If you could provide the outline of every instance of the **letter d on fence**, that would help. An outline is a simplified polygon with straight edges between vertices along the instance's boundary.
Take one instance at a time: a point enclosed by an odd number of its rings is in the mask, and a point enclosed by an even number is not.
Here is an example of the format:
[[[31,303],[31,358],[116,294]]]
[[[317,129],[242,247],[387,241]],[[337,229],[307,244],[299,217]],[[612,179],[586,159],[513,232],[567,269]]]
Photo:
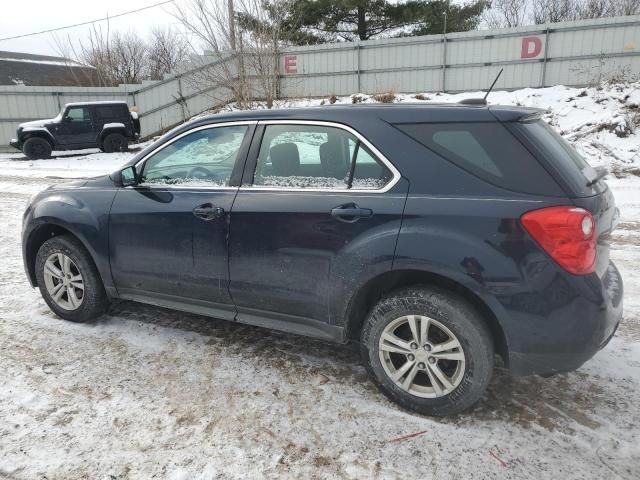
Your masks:
[[[521,56],[522,59],[538,57],[542,50],[542,40],[538,37],[522,37]]]

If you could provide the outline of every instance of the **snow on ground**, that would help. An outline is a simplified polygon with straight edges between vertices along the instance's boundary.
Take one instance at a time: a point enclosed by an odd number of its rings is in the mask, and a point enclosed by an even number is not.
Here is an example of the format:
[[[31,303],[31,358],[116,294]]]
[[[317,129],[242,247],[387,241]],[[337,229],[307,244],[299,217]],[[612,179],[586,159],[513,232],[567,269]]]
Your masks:
[[[578,371],[550,378],[513,379],[498,370],[483,401],[470,411],[450,419],[431,419],[405,412],[375,391],[352,347],[330,345],[323,342],[128,302],[117,303],[97,322],[77,325],[54,318],[37,292],[27,286],[20,255],[21,214],[30,195],[51,183],[113,171],[133,153],[64,152],[47,161],[27,161],[19,154],[0,154],[0,258],[4,259],[0,283],[0,479],[116,479],[139,478],[195,479],[225,478],[384,478],[637,479],[640,475],[640,182],[628,167],[637,166],[638,134],[621,138],[605,129],[588,133],[588,124],[616,118],[616,100],[638,91],[615,92],[598,104],[595,90],[582,97],[580,89],[556,88],[493,94],[492,101],[551,107],[550,117],[564,134],[586,133],[578,139],[590,160],[615,167],[622,178],[609,179],[622,213],[621,224],[614,237],[612,254],[625,280],[625,319],[613,341]],[[610,161],[601,154],[609,148],[618,157]],[[403,435],[425,432],[404,440]]]

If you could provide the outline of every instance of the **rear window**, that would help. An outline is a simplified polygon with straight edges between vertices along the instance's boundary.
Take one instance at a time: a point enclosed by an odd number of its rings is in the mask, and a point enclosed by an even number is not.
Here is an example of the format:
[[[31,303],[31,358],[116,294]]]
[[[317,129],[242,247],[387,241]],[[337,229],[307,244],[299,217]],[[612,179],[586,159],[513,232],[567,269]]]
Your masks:
[[[485,122],[481,123],[425,123],[399,124],[395,126],[409,136],[437,154],[476,176],[495,185],[514,191],[539,195],[561,195],[562,193],[555,181],[526,148],[502,124],[495,122]]]
[[[601,181],[591,187],[587,186],[588,181],[583,171],[591,165],[576,151],[572,145],[568,142],[543,120],[530,121],[516,124],[517,131],[522,131],[527,139],[532,142],[534,147],[539,150],[542,157],[553,163],[555,167],[559,169],[562,176],[570,185],[574,193],[578,196],[588,196],[607,188]]]
[[[112,119],[122,117],[124,113],[124,105],[101,105],[96,107],[96,115],[97,119],[101,120],[108,119]]]

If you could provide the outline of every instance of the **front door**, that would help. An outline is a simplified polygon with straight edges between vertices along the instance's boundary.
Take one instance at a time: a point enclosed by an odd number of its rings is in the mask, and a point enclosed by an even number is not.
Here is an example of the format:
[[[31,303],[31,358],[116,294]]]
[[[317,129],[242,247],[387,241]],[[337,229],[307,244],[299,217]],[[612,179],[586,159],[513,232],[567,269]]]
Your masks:
[[[257,324],[320,337],[335,339],[343,320],[344,308],[356,284],[377,272],[390,271],[408,186],[393,166],[383,160],[372,145],[351,130],[341,126],[308,122],[283,122],[273,121],[259,127],[247,167],[249,184],[243,183],[232,209],[230,239],[230,290],[238,311],[237,319],[242,322]]]
[[[72,106],[67,108],[60,123],[55,126],[55,135],[60,145],[78,145],[95,143],[96,139],[96,134],[94,130],[91,108],[87,106]]]
[[[248,124],[217,124],[192,130],[163,145],[137,166],[141,181],[140,185],[120,189],[117,193],[110,214],[110,257],[112,273],[118,293],[124,298],[147,301],[154,299],[160,304],[218,316],[227,319],[234,319],[235,311],[228,290],[228,259],[227,238],[229,226],[229,215],[238,187],[232,185],[232,175],[242,171],[253,127]]]

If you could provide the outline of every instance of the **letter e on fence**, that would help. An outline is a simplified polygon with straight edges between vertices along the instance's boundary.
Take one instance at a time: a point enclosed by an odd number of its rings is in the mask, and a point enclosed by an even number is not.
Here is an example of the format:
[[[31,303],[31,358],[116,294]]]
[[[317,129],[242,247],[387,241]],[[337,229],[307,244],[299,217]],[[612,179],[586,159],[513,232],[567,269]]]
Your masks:
[[[522,59],[533,58],[537,57],[541,53],[542,49],[542,40],[538,37],[522,37],[521,56]]]
[[[288,55],[284,57],[284,69],[286,74],[296,74],[297,72],[297,55]]]

